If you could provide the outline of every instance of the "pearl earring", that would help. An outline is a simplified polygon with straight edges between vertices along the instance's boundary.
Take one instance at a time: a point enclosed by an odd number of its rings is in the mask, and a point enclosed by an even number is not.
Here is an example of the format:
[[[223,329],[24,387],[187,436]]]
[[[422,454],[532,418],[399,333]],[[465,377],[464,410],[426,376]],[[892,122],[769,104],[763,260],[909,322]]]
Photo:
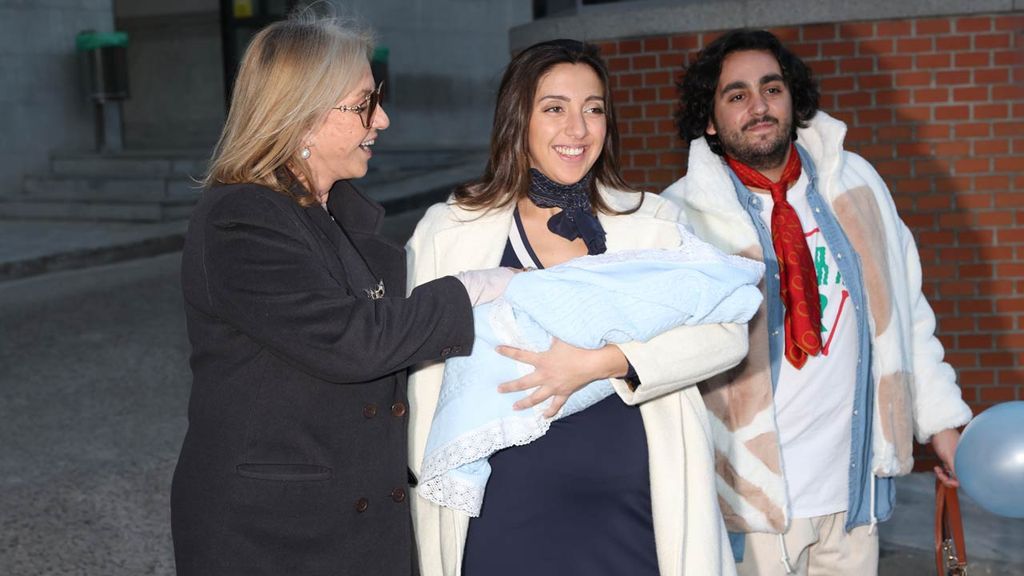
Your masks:
[[[310,158],[311,154],[311,150],[307,147],[305,147],[301,149],[300,154],[301,158],[305,160]]]

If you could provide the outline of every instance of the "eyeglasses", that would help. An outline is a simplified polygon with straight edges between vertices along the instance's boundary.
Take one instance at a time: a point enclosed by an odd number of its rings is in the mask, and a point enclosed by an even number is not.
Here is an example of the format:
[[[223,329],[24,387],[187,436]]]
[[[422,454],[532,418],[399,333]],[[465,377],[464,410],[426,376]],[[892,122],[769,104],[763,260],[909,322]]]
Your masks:
[[[361,103],[355,106],[341,105],[331,108],[337,110],[345,112],[354,112],[359,114],[365,128],[370,128],[374,116],[382,97],[382,90],[384,82],[382,80],[373,92],[369,93]],[[365,110],[366,114],[362,115]]]

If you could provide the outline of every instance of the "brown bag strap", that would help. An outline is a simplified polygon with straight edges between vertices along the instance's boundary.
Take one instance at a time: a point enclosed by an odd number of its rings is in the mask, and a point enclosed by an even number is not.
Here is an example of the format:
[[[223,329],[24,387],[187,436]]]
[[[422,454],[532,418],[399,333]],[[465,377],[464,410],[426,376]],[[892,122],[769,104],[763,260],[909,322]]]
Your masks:
[[[948,487],[936,478],[935,548],[937,575],[942,576],[966,576],[967,558],[957,489]]]

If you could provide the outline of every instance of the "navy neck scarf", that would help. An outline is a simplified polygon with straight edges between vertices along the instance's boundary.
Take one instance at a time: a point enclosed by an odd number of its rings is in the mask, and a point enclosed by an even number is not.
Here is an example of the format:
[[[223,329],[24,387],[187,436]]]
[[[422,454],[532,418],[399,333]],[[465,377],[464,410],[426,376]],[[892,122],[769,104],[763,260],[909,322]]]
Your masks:
[[[589,254],[601,254],[606,251],[605,232],[598,219],[593,213],[590,197],[590,189],[593,177],[591,172],[578,182],[568,185],[563,185],[553,181],[536,169],[530,168],[531,181],[528,195],[535,205],[542,208],[560,207],[562,211],[549,219],[547,225],[550,231],[571,241],[578,237],[582,238],[588,249]]]

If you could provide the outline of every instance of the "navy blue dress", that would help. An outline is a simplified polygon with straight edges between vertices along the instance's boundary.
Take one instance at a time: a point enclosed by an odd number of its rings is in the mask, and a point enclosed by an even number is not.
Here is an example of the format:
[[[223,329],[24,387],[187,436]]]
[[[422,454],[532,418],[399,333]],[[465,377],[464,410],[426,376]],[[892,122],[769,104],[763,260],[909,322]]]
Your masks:
[[[463,576],[563,576],[582,573],[588,576],[658,576],[651,506],[647,440],[639,409],[625,404],[614,394],[587,409],[553,422],[547,434],[530,444],[507,448],[490,456],[491,471],[480,516],[469,523],[463,566]],[[541,265],[529,245],[516,210],[516,228],[512,232],[500,265],[516,267]]]

